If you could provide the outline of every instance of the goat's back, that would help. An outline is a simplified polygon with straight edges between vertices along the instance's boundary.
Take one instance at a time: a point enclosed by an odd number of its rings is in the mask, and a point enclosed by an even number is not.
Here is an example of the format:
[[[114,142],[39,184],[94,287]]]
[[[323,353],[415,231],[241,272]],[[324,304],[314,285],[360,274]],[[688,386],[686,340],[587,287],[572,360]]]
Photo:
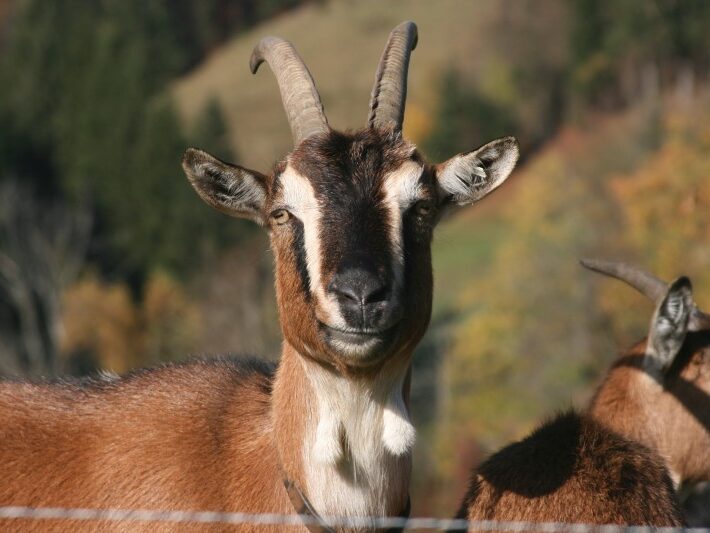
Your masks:
[[[683,520],[670,479],[660,457],[646,447],[612,432],[586,415],[568,412],[544,424],[526,438],[499,451],[482,464],[472,476],[469,489],[458,515],[469,520],[481,520],[673,526],[683,525]]]
[[[0,492],[0,505],[101,508],[281,512],[289,508],[278,505],[285,497],[271,430],[270,400],[273,369],[261,364],[225,359],[201,360],[136,372],[127,376],[52,383],[0,382]],[[53,523],[60,531],[68,524]]]

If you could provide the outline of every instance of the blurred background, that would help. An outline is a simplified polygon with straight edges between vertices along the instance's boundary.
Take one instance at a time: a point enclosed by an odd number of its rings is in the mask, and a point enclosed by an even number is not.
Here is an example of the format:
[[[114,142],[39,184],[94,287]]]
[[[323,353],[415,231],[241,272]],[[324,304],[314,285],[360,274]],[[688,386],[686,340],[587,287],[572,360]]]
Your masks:
[[[699,305],[710,308],[710,121],[708,79],[710,60],[710,1],[525,0],[353,1],[253,0],[0,0],[0,374],[8,376],[82,375],[102,368],[119,372],[202,353],[245,353],[275,359],[281,345],[272,285],[272,261],[264,233],[255,226],[217,214],[200,201],[182,174],[179,161],[186,146],[197,145],[227,160],[265,171],[291,149],[291,139],[275,81],[267,69],[252,77],[247,69],[250,51],[259,38],[271,33],[294,41],[314,75],[333,127],[363,127],[375,68],[389,31],[403,19],[418,22],[420,39],[412,58],[405,132],[432,161],[440,161],[505,134],[519,137],[523,160],[509,181],[493,197],[442,222],[434,241],[435,305],[431,328],[414,359],[413,418],[420,429],[412,494],[416,514],[451,515],[460,501],[470,467],[500,446],[527,433],[543,418],[572,405],[582,406],[619,350],[645,335],[653,306],[628,288],[581,270],[576,259],[587,256],[627,259],[669,279],[682,273],[692,277]],[[710,507],[700,488],[687,501],[697,525]]]

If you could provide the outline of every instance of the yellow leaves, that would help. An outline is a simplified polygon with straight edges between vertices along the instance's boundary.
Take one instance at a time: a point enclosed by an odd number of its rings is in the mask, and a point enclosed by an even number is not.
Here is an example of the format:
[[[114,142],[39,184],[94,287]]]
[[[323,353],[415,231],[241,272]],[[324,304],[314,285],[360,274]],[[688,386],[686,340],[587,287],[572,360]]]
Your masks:
[[[520,95],[517,90],[518,84],[515,79],[514,72],[514,68],[506,58],[499,58],[492,56],[485,61],[480,75],[478,80],[481,92],[492,101],[502,106],[513,106],[520,101]]]
[[[65,331],[61,351],[66,359],[77,355],[90,356],[98,367],[120,372],[152,362],[178,358],[189,354],[201,329],[196,305],[189,300],[180,284],[164,273],[154,273],[146,284],[142,302],[135,302],[125,284],[104,282],[91,274],[67,289],[63,298],[63,316]]]
[[[403,125],[403,133],[405,138],[412,140],[415,144],[421,142],[428,137],[432,130],[433,122],[431,114],[415,102],[410,102],[407,107],[406,119]],[[427,102],[427,106],[431,106],[431,102]]]
[[[682,113],[672,113],[665,117],[666,140],[661,147],[632,172],[616,176],[608,186],[624,217],[627,230],[624,239],[628,245],[638,248],[649,258],[648,267],[669,278],[677,276],[682,270],[693,276],[697,288],[710,296],[710,286],[699,278],[710,268],[710,227],[707,223],[707,214],[710,209],[710,128],[702,116],[695,110],[693,116]]]
[[[195,342],[201,330],[200,317],[196,305],[189,301],[182,288],[177,282],[166,274],[158,272],[152,275],[147,284],[142,309],[142,314],[145,331],[145,352],[147,357],[156,360],[168,360],[187,355],[191,351],[195,349]]]
[[[126,286],[122,283],[112,284],[101,281],[94,275],[90,275],[67,289],[63,298],[65,333],[60,350],[66,356],[79,353],[89,352],[95,356],[102,367],[119,372],[126,370],[139,360],[140,346],[140,335],[136,310]]]
[[[631,174],[612,180],[611,188],[619,203],[636,238],[646,245],[654,241],[659,243],[674,235],[673,240],[688,240],[707,239],[709,230],[700,213],[705,212],[710,208],[710,154],[695,147],[672,142],[665,145],[644,164]]]

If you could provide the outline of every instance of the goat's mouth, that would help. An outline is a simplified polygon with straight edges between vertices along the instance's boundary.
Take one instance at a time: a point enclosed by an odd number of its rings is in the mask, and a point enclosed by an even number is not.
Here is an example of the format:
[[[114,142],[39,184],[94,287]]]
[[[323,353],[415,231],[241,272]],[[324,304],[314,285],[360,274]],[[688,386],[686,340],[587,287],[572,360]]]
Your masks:
[[[356,366],[366,365],[378,360],[386,353],[398,335],[398,329],[399,321],[384,328],[348,328],[332,326],[320,322],[319,327],[327,343],[337,352],[348,358]]]

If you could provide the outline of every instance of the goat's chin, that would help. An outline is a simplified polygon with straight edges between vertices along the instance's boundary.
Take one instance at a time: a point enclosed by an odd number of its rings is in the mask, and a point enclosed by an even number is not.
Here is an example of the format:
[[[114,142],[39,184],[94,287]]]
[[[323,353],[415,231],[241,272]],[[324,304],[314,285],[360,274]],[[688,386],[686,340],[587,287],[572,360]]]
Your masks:
[[[335,356],[339,357],[346,366],[363,369],[380,364],[391,354],[398,337],[398,330],[396,326],[376,334],[360,333],[332,328],[321,323],[321,333],[326,344]]]

